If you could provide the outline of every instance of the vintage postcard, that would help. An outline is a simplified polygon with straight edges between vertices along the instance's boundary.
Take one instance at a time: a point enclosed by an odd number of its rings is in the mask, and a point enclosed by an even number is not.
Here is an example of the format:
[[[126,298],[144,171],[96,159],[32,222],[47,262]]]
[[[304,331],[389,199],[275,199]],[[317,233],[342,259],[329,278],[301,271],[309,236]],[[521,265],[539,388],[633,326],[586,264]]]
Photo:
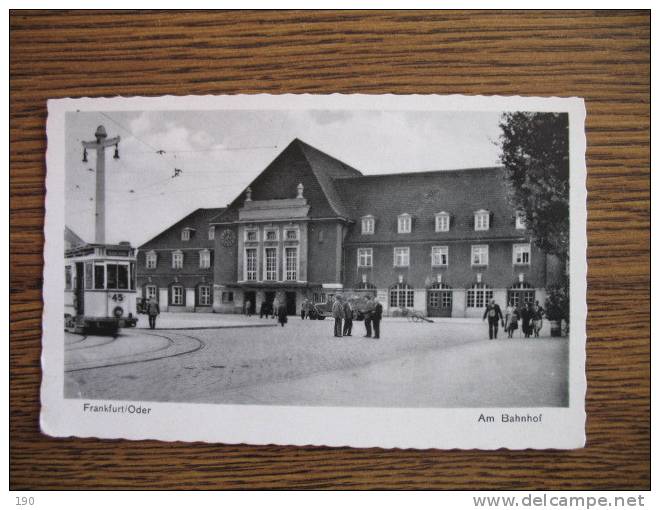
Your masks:
[[[402,448],[579,448],[585,444],[586,230],[585,105],[579,98],[356,95],[240,95],[195,97],[64,99],[48,102],[41,429],[47,435],[234,443]]]

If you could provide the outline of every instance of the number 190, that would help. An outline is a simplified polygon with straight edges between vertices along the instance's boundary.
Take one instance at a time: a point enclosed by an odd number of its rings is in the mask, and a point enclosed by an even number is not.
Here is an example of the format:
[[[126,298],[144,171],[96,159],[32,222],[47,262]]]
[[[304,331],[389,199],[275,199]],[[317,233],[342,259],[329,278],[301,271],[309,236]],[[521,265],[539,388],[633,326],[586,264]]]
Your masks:
[[[16,499],[16,506],[33,506],[34,504],[34,497],[29,497],[23,496],[21,497],[17,496]]]

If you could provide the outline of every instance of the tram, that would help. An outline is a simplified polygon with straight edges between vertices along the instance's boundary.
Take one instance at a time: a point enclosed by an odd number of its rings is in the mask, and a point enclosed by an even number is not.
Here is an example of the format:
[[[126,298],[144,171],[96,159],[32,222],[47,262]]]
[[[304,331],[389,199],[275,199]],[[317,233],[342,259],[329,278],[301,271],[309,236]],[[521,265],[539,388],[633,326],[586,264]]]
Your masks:
[[[65,329],[72,332],[85,334],[92,332],[115,335],[120,328],[135,327],[137,323],[136,302],[136,257],[135,250],[126,241],[116,245],[98,244],[85,244],[65,251],[65,297],[64,301]]]

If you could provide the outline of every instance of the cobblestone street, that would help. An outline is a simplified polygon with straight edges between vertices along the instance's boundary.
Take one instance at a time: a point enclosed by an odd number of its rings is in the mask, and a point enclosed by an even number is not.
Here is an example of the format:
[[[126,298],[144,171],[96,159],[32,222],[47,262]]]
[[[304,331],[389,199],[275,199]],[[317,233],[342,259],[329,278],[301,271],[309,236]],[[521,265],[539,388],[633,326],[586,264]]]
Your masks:
[[[69,398],[250,404],[412,407],[490,407],[564,406],[568,404],[568,339],[547,337],[503,339],[488,341],[486,324],[473,320],[446,320],[433,323],[414,323],[401,319],[385,319],[382,324],[382,339],[363,338],[364,323],[354,322],[353,337],[333,338],[331,321],[310,321],[291,316],[285,328],[280,327],[271,319],[234,317],[232,325],[215,329],[190,329],[124,330],[118,338],[66,335],[65,394]],[[213,316],[207,316],[203,327],[211,327]]]

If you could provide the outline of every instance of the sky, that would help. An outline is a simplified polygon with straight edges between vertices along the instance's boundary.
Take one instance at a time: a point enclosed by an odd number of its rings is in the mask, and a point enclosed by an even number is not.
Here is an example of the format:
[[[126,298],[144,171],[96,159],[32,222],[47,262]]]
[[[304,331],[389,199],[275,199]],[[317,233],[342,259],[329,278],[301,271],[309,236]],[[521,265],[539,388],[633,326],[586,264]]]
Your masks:
[[[66,118],[66,224],[86,241],[94,242],[96,153],[90,150],[86,163],[82,162],[82,141],[93,141],[97,126],[104,125],[109,137],[120,136],[119,159],[113,159],[114,149],[106,149],[106,242],[128,241],[137,247],[199,207],[223,207],[234,199],[296,137],[359,170],[365,175],[493,166],[499,165],[499,149],[495,146],[500,134],[498,112],[385,111],[370,110],[216,110],[196,111],[68,112]],[[175,169],[181,169],[175,178]]]

